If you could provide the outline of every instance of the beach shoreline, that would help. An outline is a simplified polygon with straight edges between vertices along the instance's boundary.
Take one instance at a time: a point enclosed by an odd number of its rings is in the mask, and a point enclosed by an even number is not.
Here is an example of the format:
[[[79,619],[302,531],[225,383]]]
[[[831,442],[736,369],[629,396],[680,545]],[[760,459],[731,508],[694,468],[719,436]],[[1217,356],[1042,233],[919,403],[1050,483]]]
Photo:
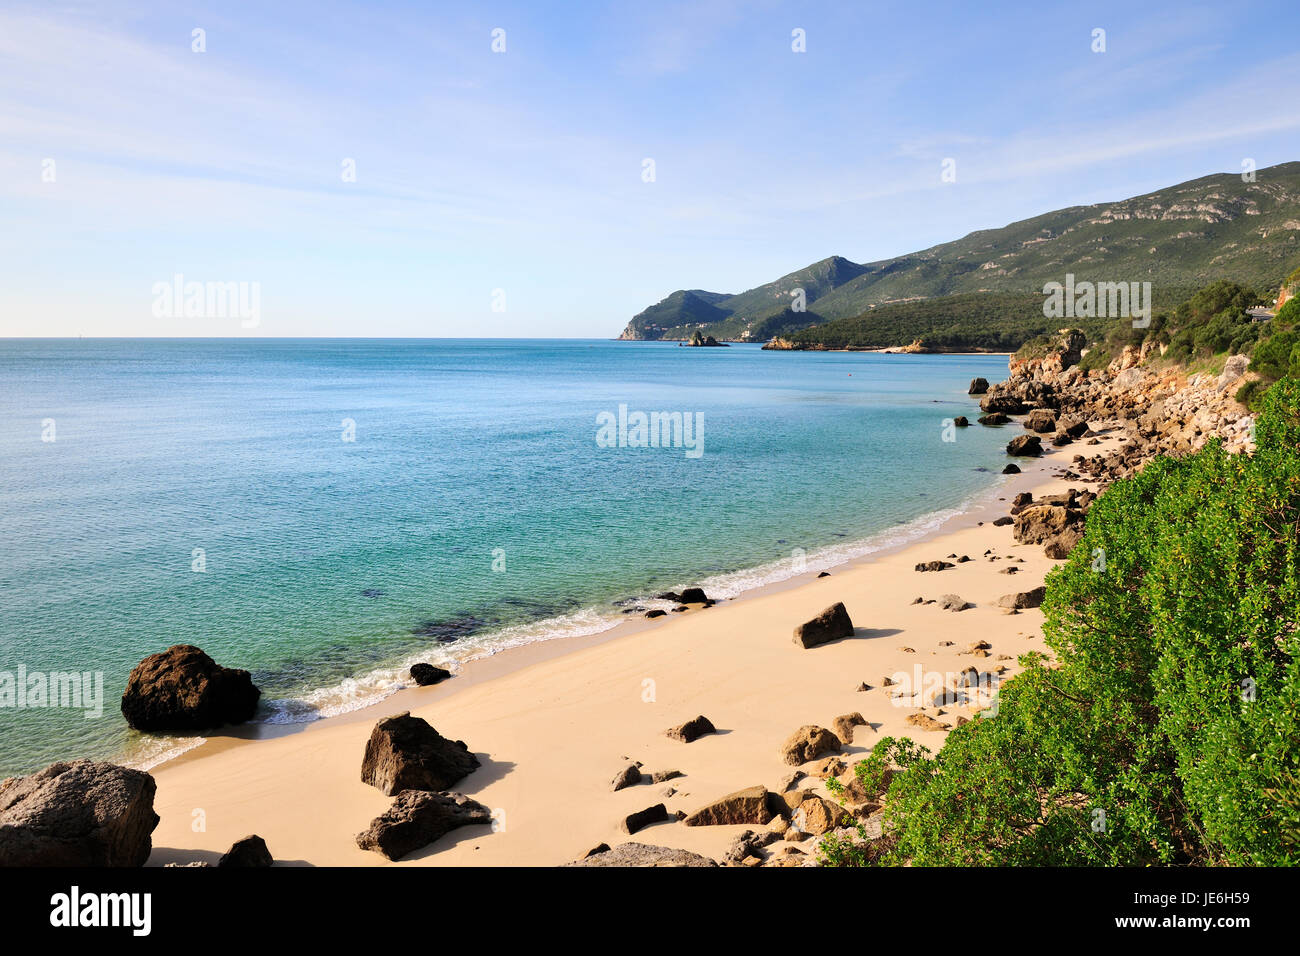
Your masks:
[[[1033,589],[1052,563],[1037,546],[1013,545],[1010,528],[991,525],[1017,492],[1029,490],[1037,497],[1072,485],[1051,474],[1069,462],[1068,449],[1050,449],[929,532],[831,568],[827,578],[816,569],[754,589],[710,609],[620,623],[605,632],[511,648],[466,664],[455,678],[434,687],[402,689],[372,705],[326,719],[300,724],[254,724],[207,736],[206,743],[153,768],[160,817],[151,864],[211,861],[237,838],[258,832],[279,861],[331,865],[383,864],[384,857],[358,849],[353,839],[391,800],[360,781],[360,761],[373,722],[408,710],[479,754],[484,766],[455,787],[499,813],[495,831],[473,826],[456,831],[400,864],[552,865],[575,859],[593,845],[629,839],[616,827],[620,817],[661,801],[686,812],[723,794],[757,784],[778,790],[780,742],[802,724],[829,726],[836,715],[860,710],[869,722],[845,757],[861,755],[878,735],[908,733],[905,709],[884,698],[883,674],[922,661],[956,673],[971,664],[954,653],[978,633],[998,651],[1042,650],[1038,610],[1009,615],[995,605],[1000,594]],[[805,651],[791,643],[792,628],[836,601],[843,601],[865,636]],[[685,827],[672,822],[652,826],[631,839],[692,850],[718,859],[739,827]],[[682,770],[671,797],[663,785],[640,785],[611,793],[608,781],[629,759],[643,761],[646,770]],[[699,714],[707,715],[723,732],[686,745],[663,737],[663,730]],[[912,593],[932,599],[951,589],[977,606],[960,614],[912,602]],[[973,560],[937,574],[916,574],[911,563],[965,553]],[[1003,561],[984,560],[986,550],[1019,563],[1020,574],[995,577]],[[746,654],[753,631],[761,631],[762,654]],[[570,738],[577,724],[589,728],[580,747]],[[952,631],[953,652],[940,646],[935,636]],[[943,734],[912,731],[931,747]],[[858,681],[868,681],[875,690],[855,692]],[[911,655],[893,648],[903,642],[913,646]]]

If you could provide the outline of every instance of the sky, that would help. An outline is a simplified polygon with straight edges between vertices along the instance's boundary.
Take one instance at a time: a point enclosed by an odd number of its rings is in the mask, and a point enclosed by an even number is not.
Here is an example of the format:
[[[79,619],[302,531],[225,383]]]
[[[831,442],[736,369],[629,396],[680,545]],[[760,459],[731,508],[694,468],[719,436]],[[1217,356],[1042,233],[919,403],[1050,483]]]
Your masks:
[[[303,2],[0,3],[0,336],[214,336],[615,337],[632,315],[681,287],[737,293],[834,254],[861,262],[899,255],[1062,207],[1121,199],[1209,174],[1300,159],[1300,9],[1294,0],[1194,6],[1183,2],[731,2]],[[205,296],[214,286],[244,294],[227,308]],[[191,290],[203,292],[201,307],[184,308]]]

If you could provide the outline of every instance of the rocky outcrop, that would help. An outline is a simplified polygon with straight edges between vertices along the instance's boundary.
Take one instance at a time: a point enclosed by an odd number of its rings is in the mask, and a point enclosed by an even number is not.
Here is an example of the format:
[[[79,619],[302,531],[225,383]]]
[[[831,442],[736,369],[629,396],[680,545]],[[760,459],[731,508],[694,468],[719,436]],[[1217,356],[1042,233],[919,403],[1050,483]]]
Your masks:
[[[135,867],[144,865],[152,849],[151,835],[160,820],[153,808],[156,786],[151,774],[106,763],[83,760],[56,763],[28,776],[9,778],[0,783],[0,867]]]
[[[484,806],[462,794],[433,792],[425,790],[404,790],[398,794],[390,808],[372,821],[368,828],[355,838],[360,849],[375,850],[391,860],[398,860],[430,844],[455,829],[465,826],[491,824],[491,812]]]
[[[843,603],[837,603],[823,610],[816,618],[797,626],[794,630],[793,642],[806,649],[835,640],[853,636],[853,624]]]
[[[828,754],[842,752],[842,742],[832,731],[813,725],[805,725],[797,730],[783,745],[781,751],[784,762],[795,767]]]
[[[971,382],[968,391],[968,395],[983,395],[988,391],[989,385],[987,379],[980,377],[975,377]]]
[[[202,731],[249,720],[255,712],[260,695],[248,671],[221,667],[199,648],[191,645],[176,645],[163,652],[146,657],[131,672],[121,702],[122,713],[131,727],[143,731],[174,732]]]
[[[452,741],[445,738],[423,719],[404,713],[378,721],[373,729],[366,748],[361,773],[362,782],[372,785],[390,796],[408,790],[436,791],[448,789],[480,766],[479,760],[462,741]]]
[[[717,862],[700,855],[679,849],[629,842],[565,865],[577,867],[717,867]]]
[[[1128,477],[1157,455],[1183,456],[1195,451],[1217,437],[1229,452],[1251,449],[1253,417],[1234,397],[1249,367],[1246,355],[1229,356],[1218,376],[1203,373],[1191,375],[1177,366],[1155,366],[1150,360],[1159,357],[1160,347],[1153,341],[1126,348],[1104,368],[1080,369],[1083,334],[1066,329],[1052,347],[1020,353],[1010,361],[1007,380],[990,386],[982,402],[999,408],[1018,406],[1031,414],[1036,409],[1049,410],[1056,417],[1058,431],[1052,442],[1067,443],[1059,435],[1078,442],[1092,430],[1119,434],[1126,439],[1122,447],[1105,455],[1075,456],[1074,470],[1105,481]]]

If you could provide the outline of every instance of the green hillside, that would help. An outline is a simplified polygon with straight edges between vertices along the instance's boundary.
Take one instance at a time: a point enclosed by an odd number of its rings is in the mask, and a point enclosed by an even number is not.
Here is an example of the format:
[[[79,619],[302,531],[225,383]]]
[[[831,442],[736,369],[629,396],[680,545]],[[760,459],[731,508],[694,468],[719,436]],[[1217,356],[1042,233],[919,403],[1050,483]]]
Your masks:
[[[906,309],[885,313],[880,309],[946,297],[990,293],[1036,296],[1041,309],[1043,283],[1074,273],[1079,281],[1151,281],[1157,303],[1177,301],[1176,294],[1224,278],[1257,288],[1275,288],[1300,260],[1300,162],[1260,169],[1254,183],[1243,183],[1239,174],[1212,175],[1119,202],[1065,208],[996,229],[976,231],[958,240],[888,260],[857,265],[836,255],[739,295],[679,291],[634,317],[620,337],[633,339],[684,338],[696,327],[727,341],[758,341],[834,320],[861,318],[879,346],[906,345],[916,337],[909,328],[892,331],[882,324],[893,314],[913,323],[942,323],[946,315],[960,324],[988,314],[989,307],[969,298],[918,312]],[[804,288],[807,312],[790,312],[792,290]],[[1009,318],[1027,318],[1017,304]],[[1000,308],[1010,301],[989,299]],[[864,316],[874,305],[876,316]]]

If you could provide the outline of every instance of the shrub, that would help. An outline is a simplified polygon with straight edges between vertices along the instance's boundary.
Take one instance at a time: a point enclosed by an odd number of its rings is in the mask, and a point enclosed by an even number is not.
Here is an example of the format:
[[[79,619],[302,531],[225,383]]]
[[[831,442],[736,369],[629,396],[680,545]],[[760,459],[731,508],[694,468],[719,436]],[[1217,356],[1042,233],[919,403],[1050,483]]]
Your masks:
[[[891,762],[900,768],[889,787],[883,823],[889,838],[872,860],[866,851],[827,862],[878,862],[924,865],[1264,865],[1300,863],[1300,656],[1296,631],[1300,614],[1300,383],[1287,378],[1269,390],[1257,426],[1255,455],[1228,455],[1216,441],[1186,459],[1157,458],[1132,479],[1114,483],[1090,510],[1082,543],[1048,578],[1044,636],[1056,659],[1027,654],[1024,671],[999,691],[997,712],[955,729],[933,759],[908,740],[883,739],[856,772],[876,776]]]

